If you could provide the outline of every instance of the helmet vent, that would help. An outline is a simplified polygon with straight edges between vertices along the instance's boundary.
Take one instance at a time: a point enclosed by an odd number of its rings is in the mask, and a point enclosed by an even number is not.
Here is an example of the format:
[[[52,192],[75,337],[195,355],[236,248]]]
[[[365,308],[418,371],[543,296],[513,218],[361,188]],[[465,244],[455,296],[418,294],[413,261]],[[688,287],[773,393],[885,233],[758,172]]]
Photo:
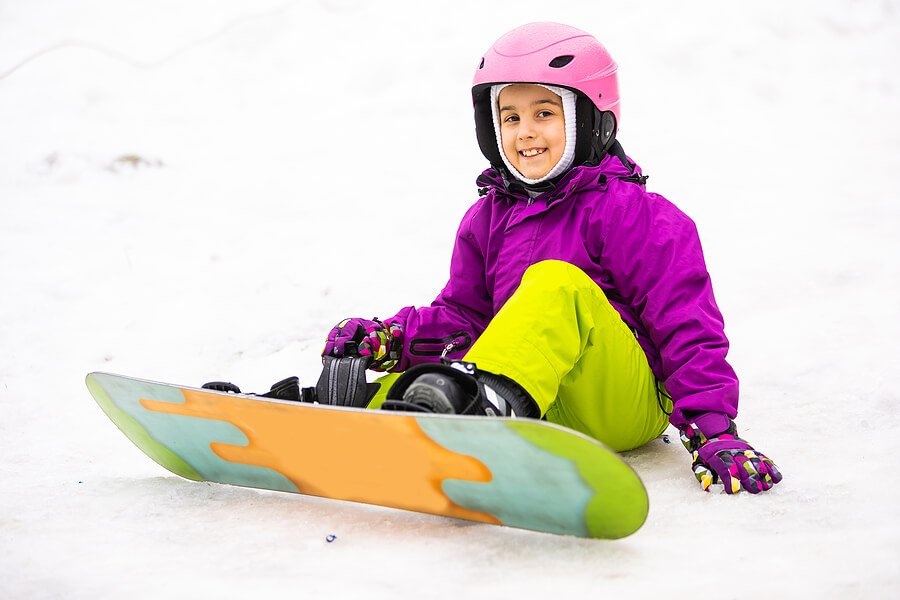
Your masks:
[[[550,61],[549,66],[553,68],[559,68],[563,67],[567,65],[574,59],[574,55],[563,55],[557,57]]]
[[[478,68],[481,69],[484,67],[485,61],[483,57],[482,58]]]

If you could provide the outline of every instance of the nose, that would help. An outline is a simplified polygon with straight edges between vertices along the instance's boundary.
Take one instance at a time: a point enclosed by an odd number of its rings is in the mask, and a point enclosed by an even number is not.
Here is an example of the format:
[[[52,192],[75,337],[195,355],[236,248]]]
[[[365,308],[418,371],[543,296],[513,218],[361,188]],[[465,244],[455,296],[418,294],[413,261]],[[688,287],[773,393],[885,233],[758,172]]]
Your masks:
[[[534,123],[531,119],[525,118],[521,118],[518,129],[517,134],[518,139],[522,140],[526,140],[535,137],[535,132]]]

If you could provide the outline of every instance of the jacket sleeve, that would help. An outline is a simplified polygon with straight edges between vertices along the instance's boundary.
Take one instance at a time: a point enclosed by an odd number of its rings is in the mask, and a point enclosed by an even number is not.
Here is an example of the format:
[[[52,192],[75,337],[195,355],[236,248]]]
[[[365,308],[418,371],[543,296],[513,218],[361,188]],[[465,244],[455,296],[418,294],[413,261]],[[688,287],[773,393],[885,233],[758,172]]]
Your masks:
[[[452,343],[454,348],[446,355],[451,358],[461,358],[484,330],[492,317],[492,300],[486,289],[483,242],[479,240],[478,227],[482,220],[480,212],[485,200],[481,199],[468,210],[459,227],[453,249],[448,283],[429,307],[405,307],[385,322],[399,324],[403,331],[403,348],[399,362],[391,371],[403,371],[414,365],[426,362],[437,362],[447,346]]]
[[[726,359],[729,343],[724,332],[724,322],[716,303],[696,227],[692,220],[661,196],[643,192],[623,207],[606,232],[602,245],[602,259],[616,289],[637,314],[660,358],[660,376],[675,404],[670,420],[676,427],[685,423],[684,411],[715,411],[725,413],[734,418],[737,412],[739,384],[735,372]]]

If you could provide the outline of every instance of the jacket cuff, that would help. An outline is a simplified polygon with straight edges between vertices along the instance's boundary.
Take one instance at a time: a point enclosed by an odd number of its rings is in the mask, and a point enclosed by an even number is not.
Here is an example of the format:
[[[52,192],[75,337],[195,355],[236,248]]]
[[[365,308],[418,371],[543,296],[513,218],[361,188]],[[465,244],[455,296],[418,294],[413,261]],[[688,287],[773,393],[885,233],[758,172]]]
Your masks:
[[[731,429],[733,421],[729,416],[723,413],[710,411],[711,412],[691,413],[684,413],[685,421],[682,425],[675,425],[680,429],[684,429],[692,424],[695,427],[708,439],[713,438],[720,434],[727,432]]]

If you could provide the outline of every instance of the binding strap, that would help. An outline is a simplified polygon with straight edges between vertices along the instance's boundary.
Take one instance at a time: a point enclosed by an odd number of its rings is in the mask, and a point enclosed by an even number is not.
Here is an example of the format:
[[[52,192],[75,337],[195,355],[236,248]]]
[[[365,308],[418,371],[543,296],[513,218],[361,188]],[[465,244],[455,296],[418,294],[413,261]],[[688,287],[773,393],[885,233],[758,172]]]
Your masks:
[[[371,357],[323,357],[323,370],[316,386],[316,396],[319,403],[337,406],[347,406],[357,408],[365,408],[380,388],[380,384],[374,383],[370,384],[366,382],[365,372],[371,361]]]

